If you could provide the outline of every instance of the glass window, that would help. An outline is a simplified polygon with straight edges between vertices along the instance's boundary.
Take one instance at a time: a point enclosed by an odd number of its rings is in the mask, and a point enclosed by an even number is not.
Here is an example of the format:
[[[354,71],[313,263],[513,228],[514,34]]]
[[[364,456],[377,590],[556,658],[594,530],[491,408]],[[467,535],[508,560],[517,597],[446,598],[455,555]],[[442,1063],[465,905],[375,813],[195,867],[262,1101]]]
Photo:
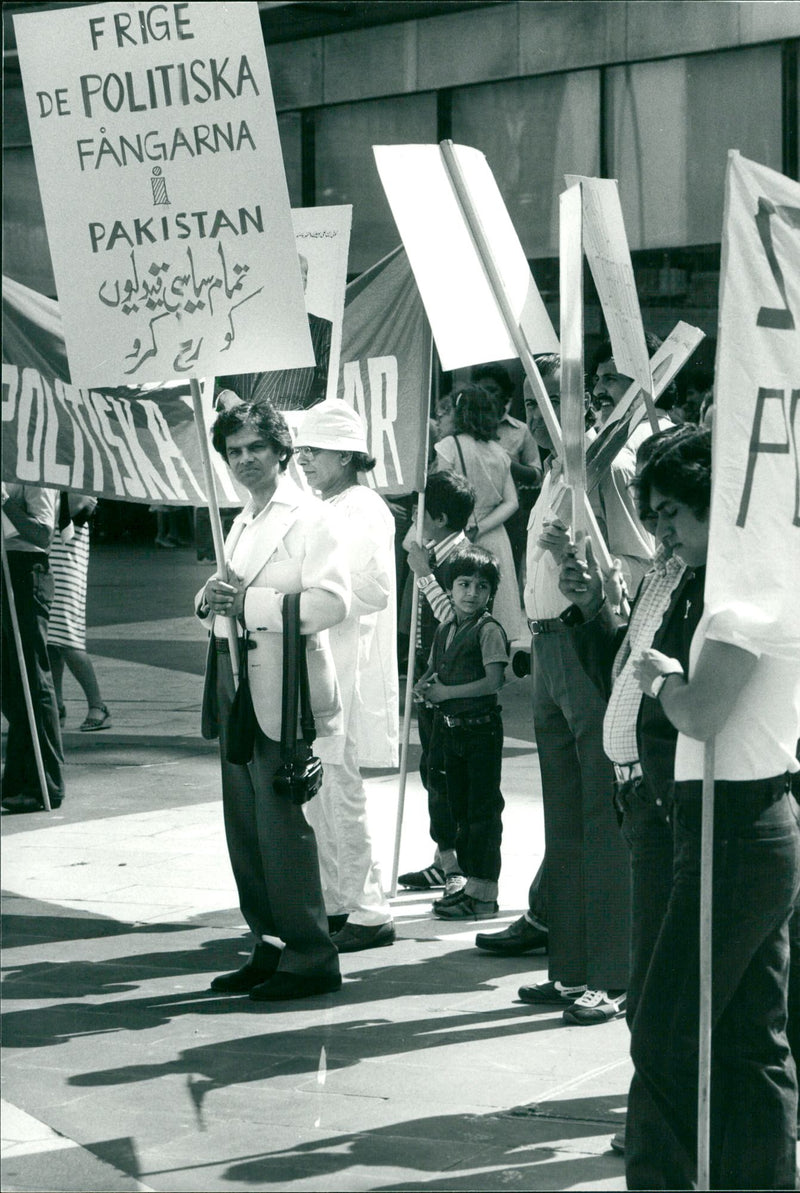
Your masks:
[[[382,258],[401,241],[375,166],[372,146],[376,144],[430,144],[436,142],[436,98],[432,92],[336,106],[318,111],[315,140],[316,172],[316,204],[321,205],[352,203],[353,217],[349,262],[349,273],[360,273]]]
[[[780,171],[781,167],[781,55],[779,45],[761,47],[616,67],[608,71],[608,140],[612,175],[620,180],[620,195],[631,249],[719,242],[721,235],[727,149],[738,148],[745,156]]]
[[[599,71],[580,72],[538,77],[460,89],[453,92],[452,123],[454,141],[478,148],[486,155],[528,258],[548,256],[558,252],[558,196],[564,188],[564,173],[599,174]]]
[[[300,112],[290,112],[278,115],[278,127],[291,207],[302,207],[302,134]]]

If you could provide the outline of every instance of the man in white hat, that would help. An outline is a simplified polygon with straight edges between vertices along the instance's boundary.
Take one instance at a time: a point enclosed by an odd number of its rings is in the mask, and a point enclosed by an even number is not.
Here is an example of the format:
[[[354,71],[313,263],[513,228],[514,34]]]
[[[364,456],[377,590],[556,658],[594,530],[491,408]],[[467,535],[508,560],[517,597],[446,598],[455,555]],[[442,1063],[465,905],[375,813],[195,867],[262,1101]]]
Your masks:
[[[311,488],[341,516],[353,591],[350,615],[330,631],[330,642],[343,702],[345,730],[341,737],[320,740],[315,746],[325,768],[322,790],[304,809],[317,837],[325,907],[334,933],[332,938],[340,953],[391,945],[396,933],[373,853],[366,812],[366,795],[359,767],[388,767],[397,765],[398,737],[398,699],[394,538],[394,520],[385,502],[376,492],[359,482],[359,474],[374,468],[375,462],[369,455],[364,427],[356,411],[342,400],[329,400],[315,406],[304,417],[297,434],[296,457]]]

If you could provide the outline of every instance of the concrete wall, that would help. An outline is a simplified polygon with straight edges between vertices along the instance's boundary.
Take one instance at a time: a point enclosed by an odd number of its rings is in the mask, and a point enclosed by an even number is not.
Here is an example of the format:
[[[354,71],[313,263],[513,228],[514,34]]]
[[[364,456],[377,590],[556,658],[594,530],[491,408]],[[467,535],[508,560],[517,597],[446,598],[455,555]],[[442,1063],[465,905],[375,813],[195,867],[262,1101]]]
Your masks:
[[[800,36],[800,0],[534,0],[521,0],[510,4],[268,46],[268,54],[278,110],[317,106],[516,77],[731,48]]]

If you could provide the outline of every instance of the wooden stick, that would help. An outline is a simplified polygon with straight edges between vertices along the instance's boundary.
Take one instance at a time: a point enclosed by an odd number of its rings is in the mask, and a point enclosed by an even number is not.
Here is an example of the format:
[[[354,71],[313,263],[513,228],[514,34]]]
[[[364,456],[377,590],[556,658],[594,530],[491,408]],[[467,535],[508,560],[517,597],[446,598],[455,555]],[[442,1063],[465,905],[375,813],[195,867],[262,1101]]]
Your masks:
[[[198,436],[217,568],[217,575],[227,578],[227,566],[225,557],[224,538],[215,479],[209,451],[208,439],[203,412],[201,383],[198,379],[190,378],[190,385],[195,423]],[[231,667],[233,672],[234,686],[238,685],[239,660],[238,655],[238,632],[235,619],[228,617],[224,619],[230,650]]]
[[[45,810],[50,813],[52,809],[49,797],[30,686],[17,614],[5,543],[5,531],[0,529],[0,548],[2,552],[2,568],[22,686],[36,767]]]
[[[417,629],[419,614],[419,589],[414,576],[412,595],[408,660],[406,678],[401,746],[399,783],[390,894],[391,899],[396,896],[403,819],[408,769],[408,762],[416,653]],[[424,491],[419,494],[415,542],[422,546],[422,532],[425,503]]]
[[[705,743],[702,803],[699,948],[699,1021],[698,1044],[698,1095],[697,1190],[710,1190],[710,1103],[713,969],[712,964],[713,855],[714,811],[715,743],[713,739]]]
[[[466,182],[454,152],[453,141],[446,140],[439,143],[440,151],[457,200],[480,261],[511,339],[540,408],[556,453],[561,456],[563,449],[561,429],[529,345],[512,309],[493,256],[487,236],[474,209]],[[587,498],[585,504],[587,523],[601,570],[610,571],[612,564],[610,554]]]

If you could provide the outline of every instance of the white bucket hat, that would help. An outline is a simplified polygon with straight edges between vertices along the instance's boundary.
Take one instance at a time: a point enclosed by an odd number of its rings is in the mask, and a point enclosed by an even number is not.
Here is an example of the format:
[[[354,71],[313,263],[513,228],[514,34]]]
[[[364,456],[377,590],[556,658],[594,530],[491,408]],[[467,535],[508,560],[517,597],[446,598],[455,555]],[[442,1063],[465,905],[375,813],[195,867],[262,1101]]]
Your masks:
[[[310,447],[330,450],[369,454],[364,426],[356,410],[339,398],[325,401],[311,408],[302,419],[296,437],[297,447]]]

